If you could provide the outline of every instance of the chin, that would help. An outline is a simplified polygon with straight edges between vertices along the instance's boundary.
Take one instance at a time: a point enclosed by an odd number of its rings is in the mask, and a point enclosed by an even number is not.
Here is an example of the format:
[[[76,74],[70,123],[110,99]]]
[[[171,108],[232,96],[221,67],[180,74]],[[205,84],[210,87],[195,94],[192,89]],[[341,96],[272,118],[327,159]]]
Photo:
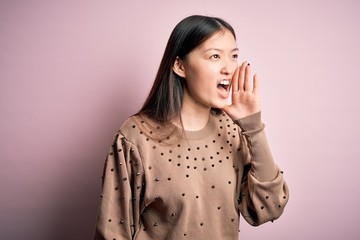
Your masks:
[[[214,108],[221,109],[221,110],[227,106],[229,104],[226,102],[219,102],[215,104],[213,104],[212,108]]]

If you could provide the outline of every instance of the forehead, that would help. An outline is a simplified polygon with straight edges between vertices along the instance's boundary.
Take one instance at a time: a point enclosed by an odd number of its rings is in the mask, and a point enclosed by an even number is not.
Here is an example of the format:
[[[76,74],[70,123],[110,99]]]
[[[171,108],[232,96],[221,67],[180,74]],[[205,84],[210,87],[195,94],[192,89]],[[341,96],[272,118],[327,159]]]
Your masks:
[[[234,37],[230,31],[228,30],[223,30],[225,31],[221,31],[217,32],[214,34],[200,45],[198,47],[199,49],[206,50],[209,48],[226,49],[234,49],[236,46],[236,41]]]

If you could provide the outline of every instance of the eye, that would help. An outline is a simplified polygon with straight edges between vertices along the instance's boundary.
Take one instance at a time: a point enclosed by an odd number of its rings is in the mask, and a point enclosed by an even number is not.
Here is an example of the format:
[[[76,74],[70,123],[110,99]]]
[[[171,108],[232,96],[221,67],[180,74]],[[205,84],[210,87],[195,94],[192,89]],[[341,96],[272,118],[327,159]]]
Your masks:
[[[234,54],[233,53],[232,58],[237,59],[238,59],[238,54]]]
[[[220,55],[218,54],[213,54],[213,56],[212,54],[210,58],[213,59],[220,59]]]

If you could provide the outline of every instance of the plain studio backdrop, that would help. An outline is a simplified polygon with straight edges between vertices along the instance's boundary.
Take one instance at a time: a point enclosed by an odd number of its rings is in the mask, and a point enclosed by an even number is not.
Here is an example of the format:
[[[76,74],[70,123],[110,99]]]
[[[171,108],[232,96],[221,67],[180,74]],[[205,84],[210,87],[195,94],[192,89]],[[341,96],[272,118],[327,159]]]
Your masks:
[[[263,119],[274,157],[284,173],[290,189],[290,201],[282,217],[277,221],[257,227],[251,227],[242,218],[240,226],[240,239],[273,239],[282,240],[329,239],[354,240],[360,238],[360,187],[360,149],[359,145],[360,127],[359,61],[360,51],[360,2],[351,0],[323,1],[256,0],[248,1],[236,0],[124,1],[119,0],[97,1],[39,1],[1,0],[0,8],[0,239],[91,239],[100,197],[102,168],[113,135],[127,117],[139,110],[151,87],[170,32],[181,19],[191,14],[204,14],[223,18],[233,25],[237,33],[241,61],[248,60],[260,77]]]

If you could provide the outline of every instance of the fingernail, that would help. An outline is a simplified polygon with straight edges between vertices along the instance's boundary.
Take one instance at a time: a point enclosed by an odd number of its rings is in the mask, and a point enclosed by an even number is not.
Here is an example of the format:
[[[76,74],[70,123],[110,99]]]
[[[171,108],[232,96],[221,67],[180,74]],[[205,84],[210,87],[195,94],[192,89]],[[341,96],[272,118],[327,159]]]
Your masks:
[[[249,66],[250,66],[250,63],[246,64]]]

